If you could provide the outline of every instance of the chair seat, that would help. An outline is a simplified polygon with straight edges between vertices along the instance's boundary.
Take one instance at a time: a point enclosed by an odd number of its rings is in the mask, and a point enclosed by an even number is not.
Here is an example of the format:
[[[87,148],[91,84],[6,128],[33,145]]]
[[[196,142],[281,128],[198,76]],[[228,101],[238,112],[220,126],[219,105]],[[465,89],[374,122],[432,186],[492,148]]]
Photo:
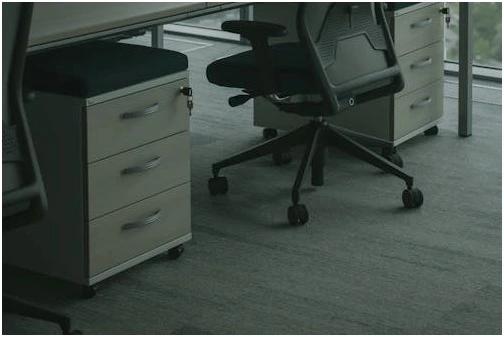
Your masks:
[[[315,86],[310,74],[308,66],[309,61],[305,53],[297,43],[284,43],[273,45],[270,48],[275,74],[280,89],[279,93],[283,95],[304,94],[315,93]],[[207,77],[210,82],[220,86],[253,90],[261,90],[261,80],[260,69],[256,63],[252,50],[219,59],[215,61],[207,67]]]
[[[27,59],[25,78],[26,85],[33,89],[74,96],[87,98],[126,87],[146,81],[183,71],[188,68],[188,61],[186,55],[173,51],[136,45],[103,41],[94,41],[88,43],[60,48],[36,54],[30,55]]]

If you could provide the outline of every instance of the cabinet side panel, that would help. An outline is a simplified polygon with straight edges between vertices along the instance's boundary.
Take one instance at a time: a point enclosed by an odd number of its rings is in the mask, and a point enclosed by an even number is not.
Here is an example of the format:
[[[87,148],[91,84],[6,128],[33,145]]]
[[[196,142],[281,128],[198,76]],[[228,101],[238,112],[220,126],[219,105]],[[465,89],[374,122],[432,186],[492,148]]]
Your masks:
[[[85,282],[88,272],[85,244],[87,239],[84,215],[84,201],[83,148],[82,101],[75,98],[49,94],[37,93],[36,98],[26,106],[28,117],[41,170],[48,197],[48,212],[43,219],[35,223],[4,234],[3,245],[4,263],[63,279],[79,283]]]

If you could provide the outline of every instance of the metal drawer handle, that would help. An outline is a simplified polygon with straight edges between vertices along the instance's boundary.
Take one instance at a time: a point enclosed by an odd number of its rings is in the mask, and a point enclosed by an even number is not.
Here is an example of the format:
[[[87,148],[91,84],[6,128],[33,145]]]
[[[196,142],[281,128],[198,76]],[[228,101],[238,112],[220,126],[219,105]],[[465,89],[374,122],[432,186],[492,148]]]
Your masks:
[[[155,212],[144,219],[138,221],[132,222],[127,223],[122,225],[121,228],[123,230],[129,230],[131,229],[144,227],[160,220],[161,213],[161,209],[157,209]]]
[[[431,57],[427,57],[427,58],[421,61],[419,61],[415,63],[411,64],[410,68],[412,69],[416,69],[425,67],[432,64],[433,60]]]
[[[122,170],[121,173],[123,175],[139,173],[147,171],[152,169],[160,165],[162,159],[158,156],[154,158],[141,165],[129,167]]]
[[[159,103],[157,103],[153,105],[146,108],[142,110],[130,112],[122,113],[120,116],[121,119],[131,119],[143,117],[150,115],[158,111],[159,109]]]
[[[413,28],[420,28],[425,27],[431,24],[433,20],[431,19],[433,18],[428,18],[423,20],[422,20],[411,24],[410,27]]]
[[[412,108],[410,109],[415,109],[419,108],[424,107],[432,103],[432,99],[431,97],[427,97],[423,99],[414,103],[410,106]]]

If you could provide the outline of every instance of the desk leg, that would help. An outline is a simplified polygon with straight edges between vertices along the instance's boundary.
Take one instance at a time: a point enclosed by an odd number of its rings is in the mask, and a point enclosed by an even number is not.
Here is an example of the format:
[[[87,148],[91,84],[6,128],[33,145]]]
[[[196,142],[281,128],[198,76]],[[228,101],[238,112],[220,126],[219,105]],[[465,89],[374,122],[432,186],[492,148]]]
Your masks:
[[[164,30],[163,25],[159,25],[151,28],[151,46],[157,48],[161,48],[161,50],[164,46],[164,39],[163,41]]]
[[[459,113],[458,132],[460,137],[467,137],[472,135],[472,75],[473,53],[473,41],[472,18],[472,5],[468,2],[460,2],[459,41]]]

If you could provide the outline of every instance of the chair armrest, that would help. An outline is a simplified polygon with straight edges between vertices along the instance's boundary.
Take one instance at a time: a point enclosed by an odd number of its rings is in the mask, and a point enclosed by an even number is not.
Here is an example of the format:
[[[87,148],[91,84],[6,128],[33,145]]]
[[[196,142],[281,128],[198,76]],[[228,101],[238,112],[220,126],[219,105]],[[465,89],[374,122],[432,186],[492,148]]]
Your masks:
[[[287,35],[287,30],[284,26],[276,24],[266,22],[254,21],[233,20],[227,21],[222,24],[221,28],[225,31],[238,34],[250,40],[258,38],[277,37],[281,37]]]

